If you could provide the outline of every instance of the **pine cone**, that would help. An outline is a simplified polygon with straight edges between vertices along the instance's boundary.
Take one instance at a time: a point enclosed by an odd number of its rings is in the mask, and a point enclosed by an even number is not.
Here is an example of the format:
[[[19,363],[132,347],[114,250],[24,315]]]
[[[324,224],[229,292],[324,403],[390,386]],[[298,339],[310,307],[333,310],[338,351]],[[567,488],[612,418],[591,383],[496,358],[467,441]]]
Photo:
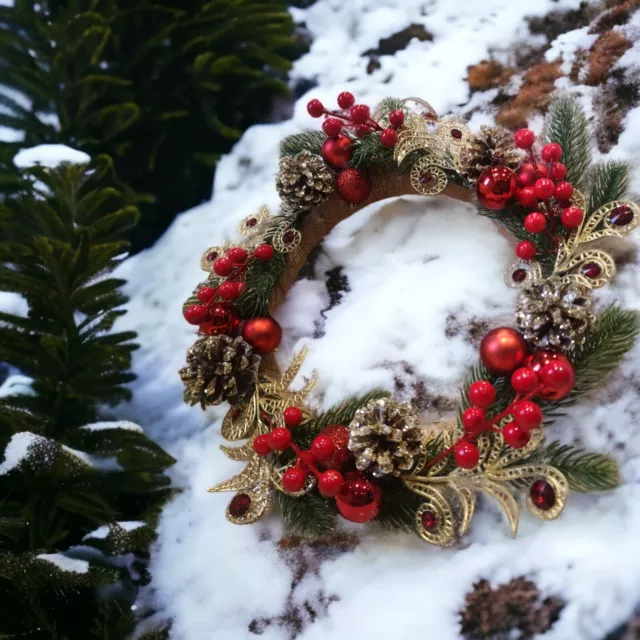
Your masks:
[[[588,331],[594,320],[591,310],[592,303],[587,288],[566,278],[551,276],[545,280],[525,288],[520,295],[516,311],[517,325],[527,341],[537,349],[546,349],[550,348],[568,351],[584,343]]]
[[[197,340],[187,353],[187,366],[180,370],[180,375],[185,386],[184,399],[190,406],[200,402],[203,409],[207,406],[219,404],[226,400],[232,405],[246,402],[251,396],[255,388],[260,358],[253,353],[251,346],[240,337],[233,338],[223,335],[203,337]]]
[[[280,161],[280,170],[276,177],[276,188],[286,208],[293,211],[297,210],[308,209],[321,203],[335,190],[335,175],[325,162],[321,156],[313,154],[307,151],[303,151],[294,156],[283,156]]]
[[[410,405],[397,403],[387,399],[380,399],[371,402],[359,409],[349,427],[350,433],[348,448],[355,456],[357,469],[371,471],[376,478],[388,474],[397,475],[411,470],[415,463],[416,458],[424,449],[425,433],[418,424],[417,417]]]
[[[481,131],[466,142],[460,152],[458,166],[460,172],[470,181],[475,181],[484,170],[492,166],[505,166],[511,169],[516,169],[522,161],[522,156],[514,144],[512,134],[505,129],[493,127],[481,126]]]

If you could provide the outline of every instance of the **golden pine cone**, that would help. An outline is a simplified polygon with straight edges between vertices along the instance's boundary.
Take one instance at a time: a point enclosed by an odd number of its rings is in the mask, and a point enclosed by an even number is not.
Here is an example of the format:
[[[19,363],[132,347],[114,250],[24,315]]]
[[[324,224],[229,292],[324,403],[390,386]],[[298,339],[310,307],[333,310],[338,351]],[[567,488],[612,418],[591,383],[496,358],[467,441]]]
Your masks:
[[[459,171],[470,181],[475,181],[484,170],[492,166],[505,166],[513,170],[519,166],[522,160],[521,152],[515,147],[512,133],[505,129],[496,127],[489,127],[483,125],[480,132],[469,139],[460,151],[458,166]]]
[[[308,209],[326,200],[335,189],[335,177],[333,172],[325,162],[321,156],[303,150],[295,156],[284,156],[280,159],[279,172],[276,177],[276,188],[286,208],[293,211]]]

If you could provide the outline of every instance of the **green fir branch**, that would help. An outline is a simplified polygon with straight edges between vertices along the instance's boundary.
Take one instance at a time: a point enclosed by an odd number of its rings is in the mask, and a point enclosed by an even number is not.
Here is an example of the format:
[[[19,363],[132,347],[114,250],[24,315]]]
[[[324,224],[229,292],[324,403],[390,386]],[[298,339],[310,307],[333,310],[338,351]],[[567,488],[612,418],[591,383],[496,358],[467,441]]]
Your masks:
[[[399,98],[395,97],[386,97],[381,100],[376,110],[377,114],[379,115],[379,119],[387,119],[392,110],[402,110],[407,111],[404,107],[403,100]]]
[[[354,148],[351,162],[354,167],[361,168],[365,168],[373,164],[382,164],[395,165],[394,154],[393,148],[389,148],[382,145],[380,141],[380,133],[373,133],[365,137],[354,140]]]
[[[267,262],[253,260],[247,269],[246,278],[246,288],[242,295],[237,301],[237,308],[242,318],[247,319],[267,315],[269,302],[273,289],[280,279],[286,264],[286,255],[275,251],[272,259]]]
[[[399,530],[408,533],[416,533],[416,511],[425,499],[408,489],[400,479],[390,478],[383,484],[380,511],[374,522],[386,529],[393,530]]]
[[[282,140],[280,147],[280,156],[294,156],[303,151],[307,151],[319,155],[322,147],[327,138],[323,132],[310,130],[301,133],[288,136]]]
[[[276,502],[280,510],[282,519],[287,528],[291,533],[307,538],[317,538],[331,534],[335,529],[335,514],[327,500],[321,497],[318,493],[312,492],[303,496],[297,497],[290,496],[280,491],[276,491]]]
[[[592,213],[602,206],[610,202],[623,198],[627,192],[629,177],[629,168],[628,163],[615,161],[598,164],[592,167],[589,178],[590,188],[587,211],[587,215]]]
[[[491,373],[481,362],[478,362],[469,372],[462,386],[460,401],[459,413],[462,414],[463,411],[472,406],[468,396],[468,390],[472,384],[481,380],[485,380],[491,382],[496,387],[496,399],[491,407],[487,412],[487,417],[492,417],[498,414],[506,408],[511,402],[515,396],[509,377],[501,377]]]

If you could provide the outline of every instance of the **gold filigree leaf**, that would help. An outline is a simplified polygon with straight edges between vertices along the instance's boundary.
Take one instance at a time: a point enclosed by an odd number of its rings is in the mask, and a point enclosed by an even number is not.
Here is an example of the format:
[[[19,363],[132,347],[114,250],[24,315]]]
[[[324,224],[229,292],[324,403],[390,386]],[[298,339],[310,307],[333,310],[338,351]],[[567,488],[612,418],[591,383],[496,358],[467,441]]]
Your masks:
[[[241,407],[231,408],[226,414],[222,424],[221,431],[223,437],[228,440],[234,441],[246,438],[256,429],[256,403],[252,400],[249,404]]]
[[[214,492],[237,491],[248,490],[259,483],[262,467],[266,467],[267,465],[263,458],[254,453],[241,473],[240,473],[228,480],[209,488],[208,492]]]
[[[467,532],[472,520],[475,510],[475,490],[464,482],[460,483],[456,482],[449,485],[456,495],[459,506],[460,514],[459,519],[458,532],[459,536],[463,536]]]
[[[302,240],[302,236],[301,232],[290,227],[289,223],[283,223],[273,237],[272,243],[275,250],[280,253],[290,253],[297,249],[301,244]]]
[[[291,363],[282,375],[279,381],[280,389],[287,389],[297,376],[300,371],[308,353],[308,348],[305,346],[293,357]]]
[[[501,477],[499,474],[500,470],[530,456],[542,443],[544,439],[544,429],[541,427],[530,432],[530,439],[528,443],[520,449],[514,449],[506,446],[503,441],[502,432],[495,434],[497,443],[499,444],[501,455],[492,461],[486,468],[486,474],[491,477],[496,478]],[[502,428],[507,423],[511,421],[510,417],[501,422]]]
[[[424,112],[414,119],[421,121],[424,125],[426,121],[425,114],[427,115],[429,121],[434,121],[438,119],[437,113],[430,103],[425,100],[421,98],[414,97],[410,97],[402,100],[402,105],[407,105],[407,103],[413,103],[419,105]]]
[[[556,271],[556,275],[564,276],[566,275],[588,288],[598,288],[608,283],[614,276],[616,272],[616,267],[615,262],[609,254],[601,250],[591,249],[578,253],[564,262]],[[593,277],[587,277],[587,273],[593,274]]]
[[[410,175],[411,184],[415,191],[423,195],[431,196],[441,193],[446,187],[448,180],[445,171],[441,168],[434,165],[429,157],[422,157],[413,164]]]
[[[394,151],[394,159],[399,166],[409,154],[420,149],[426,151],[433,147],[433,136],[426,131],[404,130],[399,134],[399,138]]]
[[[571,205],[579,208],[584,211],[586,206],[586,200],[583,194],[578,190],[574,190],[574,191],[569,201]]]
[[[250,237],[261,233],[265,224],[271,217],[267,206],[263,206],[258,212],[247,217],[242,221],[239,227],[239,234]]]
[[[211,272],[213,267],[213,262],[219,257],[223,256],[225,251],[223,247],[219,246],[213,246],[205,250],[201,257],[200,264],[201,269],[206,272]]]
[[[528,261],[516,260],[507,267],[504,272],[504,281],[506,285],[512,288],[521,288],[526,287],[542,279],[542,271],[540,263],[534,260]]]
[[[589,217],[578,231],[576,239],[576,244],[582,244],[603,237],[602,233],[595,236],[594,232],[601,231],[600,226],[604,226],[605,235],[609,235],[618,236],[625,235],[635,228],[639,224],[640,211],[640,207],[636,204],[630,201],[613,201],[604,205],[597,210]],[[630,210],[631,219],[629,223],[625,225],[616,225],[611,220],[616,218],[615,211],[625,211]]]
[[[220,445],[220,448],[228,458],[234,461],[247,461],[254,452],[253,449],[253,440],[252,440],[238,447],[231,447],[224,445]]]
[[[428,543],[444,547],[453,545],[456,541],[456,533],[453,509],[439,488],[421,485],[412,490],[427,499],[416,510],[415,523],[417,534]],[[435,520],[434,528],[425,529],[423,515],[429,511]]]
[[[466,124],[455,120],[444,120],[439,123],[435,134],[442,142],[445,148],[450,148],[455,155],[461,148],[472,136],[472,132]]]
[[[512,536],[515,536],[517,532],[519,519],[519,510],[515,499],[508,489],[503,485],[497,482],[492,481],[486,477],[480,477],[474,479],[477,483],[478,488],[492,497],[500,504],[506,515],[509,523]]]
[[[242,497],[250,499],[250,505],[249,509],[244,515],[237,517],[232,516],[230,512],[231,501],[227,507],[226,514],[227,519],[234,524],[250,524],[258,520],[265,515],[271,509],[273,501],[273,492],[267,484],[266,486],[260,486],[253,490],[247,490],[242,492]]]

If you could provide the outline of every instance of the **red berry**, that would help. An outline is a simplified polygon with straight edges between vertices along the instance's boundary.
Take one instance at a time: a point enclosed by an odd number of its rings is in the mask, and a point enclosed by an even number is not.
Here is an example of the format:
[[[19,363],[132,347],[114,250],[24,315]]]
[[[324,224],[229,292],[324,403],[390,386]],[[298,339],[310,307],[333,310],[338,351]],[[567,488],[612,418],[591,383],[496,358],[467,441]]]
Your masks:
[[[515,144],[518,148],[525,149],[530,149],[534,143],[535,137],[534,132],[529,129],[524,128],[517,131],[514,135],[514,140]]]
[[[328,118],[322,123],[322,128],[324,132],[327,136],[331,138],[335,138],[339,136],[342,130],[342,123],[339,119],[335,118]]]
[[[540,376],[544,385],[554,390],[563,390],[572,389],[575,382],[575,372],[573,367],[569,361],[564,359],[553,360],[544,365],[540,371]]]
[[[390,112],[389,116],[389,120],[390,124],[394,127],[400,127],[404,124],[405,116],[404,112],[399,109],[395,109]]]
[[[341,473],[336,470],[327,470],[321,474],[318,480],[318,491],[325,497],[334,497],[338,494],[344,483],[344,479]]]
[[[528,186],[521,189],[518,194],[518,199],[520,204],[524,207],[535,207],[538,203],[538,199],[534,190],[533,186]]]
[[[556,180],[562,180],[565,178],[567,171],[566,167],[563,163],[555,162],[552,166],[551,173],[550,177]]]
[[[238,297],[238,292],[237,283],[228,281],[227,281],[220,284],[218,288],[218,294],[223,300],[227,301],[232,300]]]
[[[519,394],[526,394],[534,390],[539,384],[539,377],[536,371],[525,367],[517,369],[511,376],[511,383],[514,390]]]
[[[536,197],[540,200],[545,200],[549,198],[554,195],[555,189],[555,184],[551,179],[547,178],[541,178],[536,181],[534,188]]]
[[[188,307],[184,310],[183,314],[188,323],[194,325],[199,325],[205,321],[206,317],[207,310],[205,306],[197,304],[193,304]]]
[[[240,265],[244,264],[247,258],[247,254],[246,250],[240,247],[232,247],[227,251],[226,255],[231,261],[235,265]]]
[[[253,448],[255,452],[259,455],[264,456],[269,454],[272,450],[271,446],[269,443],[268,437],[265,433],[256,437],[253,442]]]
[[[518,401],[513,405],[512,413],[516,424],[525,430],[530,430],[539,427],[543,419],[543,414],[541,409],[536,403],[529,401]]]
[[[311,451],[306,450],[300,452],[298,456],[298,464],[306,468],[315,468],[316,461]]]
[[[268,441],[272,449],[279,451],[283,451],[288,448],[292,440],[291,434],[289,430],[283,427],[279,427],[272,430],[268,435]]]
[[[455,446],[454,453],[454,458],[458,467],[465,469],[473,469],[478,464],[480,456],[477,446],[469,442],[463,442]]]
[[[289,407],[284,410],[283,414],[286,427],[290,429],[299,426],[301,423],[303,418],[303,414],[301,410],[297,407]]]
[[[214,261],[213,265],[213,269],[216,274],[221,277],[225,277],[231,274],[233,270],[233,264],[231,260],[227,257],[220,257]]]
[[[366,105],[360,104],[352,107],[350,111],[350,116],[353,123],[360,124],[364,124],[368,119],[370,115],[370,108]]]
[[[462,422],[465,428],[469,432],[473,432],[483,427],[486,423],[486,418],[484,409],[477,407],[470,407],[463,412],[462,417]]]
[[[322,103],[317,99],[312,99],[307,105],[307,110],[310,115],[315,118],[321,117],[324,113],[324,107]]]
[[[485,408],[489,406],[494,402],[496,395],[496,391],[494,385],[488,381],[484,380],[481,380],[474,383],[469,387],[468,394],[470,401],[477,407]]]
[[[333,440],[327,436],[320,435],[314,439],[311,445],[311,450],[315,458],[320,462],[329,460],[333,455],[335,448]]]
[[[546,225],[546,218],[543,213],[538,212],[534,212],[527,215],[524,221],[524,225],[526,230],[531,233],[540,233],[545,229]]]
[[[527,261],[533,259],[536,254],[536,247],[532,242],[528,241],[522,241],[517,245],[516,249],[516,253],[517,257],[523,260]]]
[[[306,479],[306,474],[302,469],[295,467],[286,470],[282,477],[282,486],[285,492],[290,493],[295,493],[303,489]]]
[[[242,295],[244,292],[246,288],[246,283],[244,282],[236,282],[237,294],[238,297]]]
[[[561,221],[564,226],[568,229],[573,229],[579,227],[583,220],[584,216],[582,209],[573,206],[563,209],[561,216]]]
[[[352,93],[346,91],[339,94],[337,100],[338,106],[342,109],[348,109],[352,107],[355,102],[355,98]]]
[[[510,422],[503,428],[502,433],[505,443],[512,448],[516,449],[520,449],[527,445],[531,437],[530,432],[520,427],[514,422]]]
[[[516,176],[517,182],[520,187],[528,187],[533,185],[537,179],[535,171],[532,166],[530,170],[523,167],[517,171],[518,172]]]
[[[368,136],[371,132],[371,130],[367,125],[361,124],[359,124],[354,128],[356,136],[360,137],[364,137]]]
[[[254,252],[256,258],[263,262],[267,262],[272,259],[274,254],[274,250],[272,246],[267,244],[262,244],[257,247]]]
[[[563,152],[562,148],[559,144],[555,143],[548,143],[542,148],[542,152],[541,154],[544,161],[549,162],[555,162],[559,161],[562,156]]]
[[[387,128],[381,132],[380,137],[380,142],[384,147],[391,148],[395,146],[397,142],[398,138],[398,134],[395,129],[391,128]]]
[[[574,189],[572,185],[568,182],[561,182],[556,185],[554,195],[557,200],[569,200],[574,193]]]
[[[200,289],[197,294],[197,297],[201,302],[206,303],[210,302],[214,298],[216,294],[216,290],[214,288],[205,286]]]

